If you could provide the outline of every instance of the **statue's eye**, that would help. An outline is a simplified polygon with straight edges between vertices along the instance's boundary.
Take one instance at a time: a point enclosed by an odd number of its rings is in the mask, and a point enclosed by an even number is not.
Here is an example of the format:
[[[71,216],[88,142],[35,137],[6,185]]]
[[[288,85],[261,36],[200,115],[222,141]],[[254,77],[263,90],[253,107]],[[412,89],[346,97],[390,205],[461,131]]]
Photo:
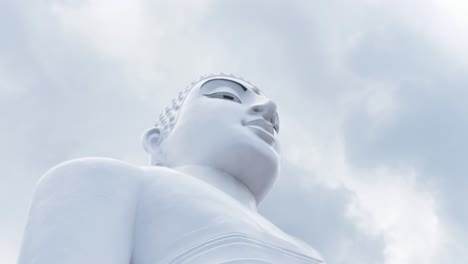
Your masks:
[[[239,103],[242,103],[239,98],[235,95],[231,93],[227,92],[217,92],[215,93],[209,94],[205,94],[205,96],[212,98],[217,98],[232,101]]]

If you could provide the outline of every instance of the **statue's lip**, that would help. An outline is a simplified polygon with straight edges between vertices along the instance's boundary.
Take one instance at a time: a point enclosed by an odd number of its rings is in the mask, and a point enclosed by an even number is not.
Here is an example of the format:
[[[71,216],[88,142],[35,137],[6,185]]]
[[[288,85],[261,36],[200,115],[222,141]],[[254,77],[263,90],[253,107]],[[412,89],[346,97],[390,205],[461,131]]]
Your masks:
[[[273,125],[262,118],[263,119],[257,119],[249,121],[244,123],[244,126],[255,126],[260,128],[264,130],[271,135],[274,136],[274,130]]]
[[[257,119],[255,120],[249,121],[244,123],[243,125],[248,127],[258,136],[262,139],[269,144],[273,146],[275,145],[276,140],[274,136],[274,130],[273,126],[263,119]]]

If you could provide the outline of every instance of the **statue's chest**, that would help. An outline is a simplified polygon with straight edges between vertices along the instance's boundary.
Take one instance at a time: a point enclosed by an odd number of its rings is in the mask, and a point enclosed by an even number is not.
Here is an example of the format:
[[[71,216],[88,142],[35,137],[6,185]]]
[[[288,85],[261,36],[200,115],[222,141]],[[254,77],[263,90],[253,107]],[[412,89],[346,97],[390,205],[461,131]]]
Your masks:
[[[273,263],[296,264],[312,264],[323,263],[315,250],[285,234],[258,213],[250,211],[238,203],[223,195],[215,196],[197,192],[182,192],[180,187],[169,197],[160,197],[143,199],[135,224],[133,264],[218,264],[222,263],[243,264]]]
[[[161,263],[176,264],[218,264],[222,263],[253,264],[265,263],[298,264],[314,264],[323,263],[322,260],[309,254],[302,249],[289,246],[284,246],[284,243],[279,243],[268,239],[256,237],[255,234],[235,233],[226,233],[226,234],[210,238],[180,249],[176,253],[166,257]]]
[[[135,262],[135,264],[157,263],[166,264],[206,264],[231,263],[246,264],[269,263],[300,264],[308,263],[313,264],[323,263],[314,250],[305,245],[298,242],[284,233],[258,214],[254,213],[248,213],[236,207],[219,208],[215,211],[213,206],[208,206],[206,211],[199,211],[200,207],[194,212],[187,212],[183,210],[177,213],[177,216],[169,217],[173,222],[168,221],[152,228],[147,228],[146,232],[140,234],[140,239],[146,237],[144,244],[147,249],[139,252],[143,258],[150,261]]]

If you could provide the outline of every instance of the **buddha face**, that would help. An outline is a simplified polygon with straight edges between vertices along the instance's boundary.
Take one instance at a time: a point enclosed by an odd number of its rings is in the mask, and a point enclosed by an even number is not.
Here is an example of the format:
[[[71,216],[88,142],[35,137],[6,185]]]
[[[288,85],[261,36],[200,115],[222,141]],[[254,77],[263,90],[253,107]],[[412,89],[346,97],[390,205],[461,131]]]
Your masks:
[[[210,79],[194,86],[185,99],[173,128],[167,137],[161,142],[160,150],[165,161],[172,167],[191,165],[209,166],[223,171],[235,177],[249,188],[259,202],[270,188],[277,176],[279,167],[279,143],[277,137],[279,122],[275,103],[265,96],[260,94],[256,88],[247,83],[236,79],[221,78],[217,79]]]

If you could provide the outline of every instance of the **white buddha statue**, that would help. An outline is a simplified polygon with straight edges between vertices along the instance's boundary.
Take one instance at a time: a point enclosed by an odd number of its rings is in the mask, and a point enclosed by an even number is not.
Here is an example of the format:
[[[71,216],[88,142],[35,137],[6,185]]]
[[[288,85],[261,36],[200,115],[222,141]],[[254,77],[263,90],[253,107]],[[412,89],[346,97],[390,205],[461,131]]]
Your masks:
[[[290,264],[323,263],[322,258],[308,245],[286,234],[256,212],[257,207],[272,186],[279,173],[279,143],[277,137],[279,122],[275,103],[266,97],[253,85],[237,77],[220,74],[202,78],[181,92],[161,116],[156,126],[145,133],[143,141],[144,147],[151,157],[151,166],[139,167],[121,161],[105,158],[82,158],[63,163],[49,170],[40,180],[32,203],[19,258],[19,264],[220,264],[245,264],[278,263]]]

